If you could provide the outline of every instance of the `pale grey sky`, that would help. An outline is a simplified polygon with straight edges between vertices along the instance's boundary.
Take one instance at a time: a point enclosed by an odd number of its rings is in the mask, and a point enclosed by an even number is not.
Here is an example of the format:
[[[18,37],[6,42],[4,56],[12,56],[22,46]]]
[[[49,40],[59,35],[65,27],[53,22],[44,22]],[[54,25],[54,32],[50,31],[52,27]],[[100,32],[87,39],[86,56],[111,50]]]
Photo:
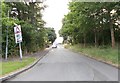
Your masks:
[[[69,0],[47,0],[43,3],[45,4],[49,7],[45,8],[45,10],[43,12],[43,18],[47,24],[46,23],[46,27],[53,27],[56,31],[56,32],[61,29],[62,25],[62,19],[64,16],[64,15],[68,13],[68,6]]]

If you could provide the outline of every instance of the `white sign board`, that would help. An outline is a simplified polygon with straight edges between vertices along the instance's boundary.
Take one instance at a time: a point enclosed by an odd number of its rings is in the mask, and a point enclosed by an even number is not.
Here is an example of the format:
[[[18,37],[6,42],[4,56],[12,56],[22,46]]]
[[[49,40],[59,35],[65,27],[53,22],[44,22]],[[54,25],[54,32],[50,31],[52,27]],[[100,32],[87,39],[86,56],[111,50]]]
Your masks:
[[[18,25],[14,27],[15,38],[15,42],[18,43],[22,42],[22,38],[21,27],[22,26]]]

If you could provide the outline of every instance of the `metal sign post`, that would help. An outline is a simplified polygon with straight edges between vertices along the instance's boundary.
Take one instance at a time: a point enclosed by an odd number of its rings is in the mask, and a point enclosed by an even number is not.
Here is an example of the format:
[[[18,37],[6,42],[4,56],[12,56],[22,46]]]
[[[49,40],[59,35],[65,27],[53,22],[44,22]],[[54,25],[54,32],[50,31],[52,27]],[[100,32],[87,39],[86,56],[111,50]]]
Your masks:
[[[19,50],[20,54],[20,58],[22,61],[22,52],[21,45],[22,39],[21,26],[20,25],[16,25],[14,28],[15,38],[15,42],[18,43],[19,43],[19,47],[20,51]]]
[[[20,58],[22,61],[22,51],[21,46],[21,42],[19,42],[19,46],[20,52]]]

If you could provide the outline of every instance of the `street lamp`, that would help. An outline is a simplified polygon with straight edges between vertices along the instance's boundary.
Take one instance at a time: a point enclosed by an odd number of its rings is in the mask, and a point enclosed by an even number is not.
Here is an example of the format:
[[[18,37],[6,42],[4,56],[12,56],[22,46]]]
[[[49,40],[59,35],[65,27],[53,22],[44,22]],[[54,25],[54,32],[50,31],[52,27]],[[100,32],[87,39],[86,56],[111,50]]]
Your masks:
[[[111,12],[110,10],[110,14],[111,16],[115,15],[116,11],[114,8]]]
[[[18,14],[17,8],[12,8],[11,14],[11,16],[12,14],[14,19]]]
[[[9,22],[9,18],[10,14],[14,15],[18,15],[18,13],[17,8],[12,8],[12,10],[8,10],[7,14],[8,12],[8,20]],[[7,28],[6,35],[7,33],[6,38],[6,47],[5,58],[7,61],[8,53],[8,25]]]

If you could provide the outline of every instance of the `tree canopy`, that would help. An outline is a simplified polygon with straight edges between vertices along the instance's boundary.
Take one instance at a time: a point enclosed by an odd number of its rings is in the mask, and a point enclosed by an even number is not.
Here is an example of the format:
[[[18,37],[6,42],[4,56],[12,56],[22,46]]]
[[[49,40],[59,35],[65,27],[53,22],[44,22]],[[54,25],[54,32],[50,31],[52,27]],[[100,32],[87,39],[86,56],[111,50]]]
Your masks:
[[[47,35],[45,34],[47,34],[46,29],[44,26],[45,25],[45,21],[42,19],[42,15],[41,11],[45,9],[46,7],[47,6],[43,5],[43,1],[39,2],[19,2],[21,3],[17,2],[3,2],[1,3],[2,7],[2,52],[3,58],[5,54],[6,40],[7,30],[8,32],[8,55],[11,56],[18,55],[18,46],[15,42],[14,29],[13,31],[14,23],[18,24],[16,25],[21,25],[22,33],[23,40],[22,45],[23,54],[30,52],[35,52],[45,47],[46,40],[49,39]],[[11,15],[12,8],[16,8],[17,9],[18,15],[12,14]]]
[[[48,42],[53,43],[54,42],[56,38],[56,34],[54,28],[46,28],[46,32],[48,37]]]
[[[66,15],[64,17],[62,22],[63,24],[62,29],[58,32],[60,32],[61,36],[63,36],[65,40],[67,39],[71,40],[71,43],[83,43],[85,47],[86,44],[95,44],[95,46],[102,45],[104,45],[112,43],[112,46],[114,49],[115,45],[115,41],[118,42],[118,40],[117,40],[120,35],[120,2],[90,2],[92,3],[86,2],[74,2],[74,1],[69,3],[69,8],[70,12]]]

